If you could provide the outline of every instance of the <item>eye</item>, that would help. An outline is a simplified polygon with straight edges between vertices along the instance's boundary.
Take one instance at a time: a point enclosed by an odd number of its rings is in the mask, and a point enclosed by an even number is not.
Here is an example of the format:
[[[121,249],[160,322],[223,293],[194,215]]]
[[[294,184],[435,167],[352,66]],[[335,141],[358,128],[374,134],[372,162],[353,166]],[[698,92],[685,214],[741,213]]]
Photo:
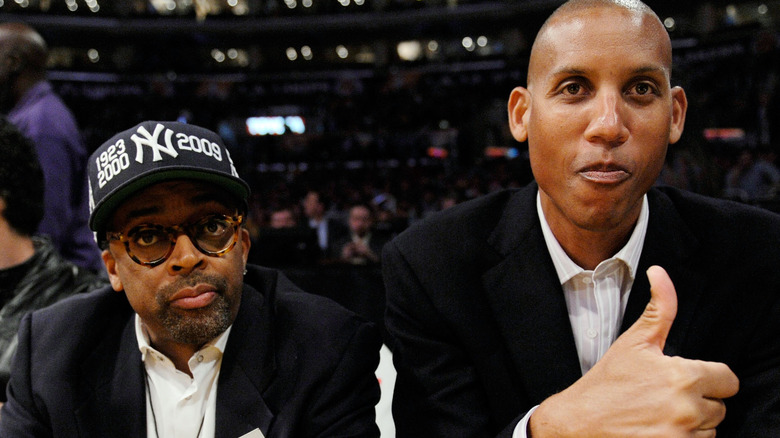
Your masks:
[[[575,95],[579,94],[582,90],[582,86],[580,84],[576,83],[569,83],[571,84],[567,84],[564,88],[564,91],[566,94]]]
[[[555,94],[556,94],[565,99],[575,102],[579,101],[589,95],[592,88],[588,79],[581,76],[569,76],[562,79],[555,90]]]
[[[639,82],[634,85],[629,91],[630,94],[634,94],[640,96],[644,96],[652,94],[657,94],[656,89],[651,83],[645,82]]]
[[[197,230],[198,234],[206,236],[218,236],[224,234],[229,229],[229,224],[225,218],[220,216],[213,216],[206,218],[200,222]]]
[[[142,247],[147,246],[151,246],[161,241],[162,239],[161,232],[154,228],[140,228],[131,232],[131,238],[134,244]]]

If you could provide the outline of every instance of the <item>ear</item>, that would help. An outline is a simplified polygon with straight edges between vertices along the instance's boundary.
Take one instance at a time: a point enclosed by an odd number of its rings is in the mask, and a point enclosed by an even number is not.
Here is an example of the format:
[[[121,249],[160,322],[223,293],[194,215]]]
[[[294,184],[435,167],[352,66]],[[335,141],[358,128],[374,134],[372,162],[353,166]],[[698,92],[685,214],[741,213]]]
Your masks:
[[[119,275],[117,271],[117,265],[116,261],[110,251],[107,249],[102,251],[102,259],[106,268],[107,273],[111,284],[113,289],[118,292],[123,291],[123,287],[122,282]]]
[[[242,256],[244,265],[246,265],[248,260],[248,256],[251,245],[251,241],[250,234],[248,230],[242,227],[240,231],[240,235],[242,251]]]
[[[681,87],[674,87],[671,89],[672,97],[672,110],[671,125],[669,141],[670,145],[676,143],[681,137],[684,127],[688,103],[687,102],[687,98],[684,91]]]
[[[508,104],[508,108],[509,124],[512,135],[518,142],[522,142],[526,141],[528,137],[527,126],[527,117],[530,113],[531,96],[529,91],[523,87],[517,87],[511,92]]]
[[[6,68],[10,76],[12,76],[20,74],[24,66],[23,57],[19,55],[17,50],[12,49],[11,51],[7,53],[5,57],[4,57],[7,64]]]

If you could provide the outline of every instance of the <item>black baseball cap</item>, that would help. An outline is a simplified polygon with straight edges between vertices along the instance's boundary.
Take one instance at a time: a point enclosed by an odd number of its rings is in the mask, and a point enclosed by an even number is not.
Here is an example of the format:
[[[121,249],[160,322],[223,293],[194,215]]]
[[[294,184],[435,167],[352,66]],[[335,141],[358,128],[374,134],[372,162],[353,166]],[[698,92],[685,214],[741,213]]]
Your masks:
[[[90,211],[89,226],[96,234],[96,240],[101,243],[107,222],[119,205],[135,193],[153,184],[174,179],[184,179],[208,182],[221,187],[246,205],[250,190],[248,184],[239,177],[229,153],[222,140],[216,133],[204,128],[179,122],[161,121],[146,121],[116,135],[101,145],[90,157],[88,164],[89,202]]]

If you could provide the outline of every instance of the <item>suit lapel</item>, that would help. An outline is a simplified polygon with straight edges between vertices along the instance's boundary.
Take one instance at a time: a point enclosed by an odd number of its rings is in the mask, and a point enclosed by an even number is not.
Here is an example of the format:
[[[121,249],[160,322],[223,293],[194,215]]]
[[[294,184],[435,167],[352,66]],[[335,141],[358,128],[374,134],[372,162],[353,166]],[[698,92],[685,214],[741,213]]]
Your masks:
[[[249,286],[245,286],[240,308],[228,341],[219,377],[217,393],[216,438],[238,437],[258,428],[266,435],[275,416],[264,400],[263,392],[275,375],[275,360],[272,346],[271,317],[270,298],[265,300],[255,291],[248,291]],[[267,298],[275,286],[271,285],[264,293]]]
[[[130,311],[125,318],[116,318],[125,323],[116,330],[108,330],[103,333],[101,343],[82,368],[82,380],[85,384],[85,402],[75,411],[81,437],[137,437],[146,435],[146,427],[145,390],[143,378],[141,357],[135,337],[133,315]]]
[[[112,321],[99,337],[99,343],[81,369],[82,395],[83,403],[77,407],[75,414],[80,437],[108,437],[117,438],[146,436],[146,406],[143,367],[135,335],[134,312],[124,300],[122,313],[107,312]],[[238,437],[258,428],[266,435],[274,417],[270,409],[265,403],[261,394],[275,375],[271,327],[271,310],[256,291],[249,293],[245,290],[239,312],[228,340],[219,378],[217,393],[216,438]]]
[[[482,276],[484,289],[502,335],[506,342],[526,390],[533,399],[539,401],[569,386],[582,375],[563,293],[544,241],[535,207],[536,186],[532,184],[533,190],[524,189],[511,200],[501,220],[488,241],[498,251],[500,260]],[[670,199],[656,189],[649,192],[650,218],[642,254],[621,327],[621,332],[631,326],[642,313],[650,297],[649,283],[645,272],[651,265],[659,265],[666,269],[675,285],[678,297],[678,312],[663,351],[668,355],[679,354],[695,311],[704,293],[702,276],[691,268],[690,260],[698,247],[698,242],[677,212]]]
[[[517,193],[508,204],[505,212],[488,241],[500,253],[501,260],[483,275],[483,286],[501,333],[509,349],[524,388],[534,402],[538,402],[555,393],[564,389],[582,376],[564,296],[544,241],[535,207],[536,185],[531,190],[527,189]]]
[[[700,273],[692,269],[690,262],[699,244],[693,233],[679,215],[669,198],[657,190],[652,190],[648,195],[650,210],[650,219],[642,253],[622,324],[621,332],[629,328],[641,315],[650,298],[650,288],[646,272],[651,265],[659,265],[667,271],[674,284],[678,299],[678,312],[664,348],[665,355],[678,355],[699,302],[703,298],[705,280]]]

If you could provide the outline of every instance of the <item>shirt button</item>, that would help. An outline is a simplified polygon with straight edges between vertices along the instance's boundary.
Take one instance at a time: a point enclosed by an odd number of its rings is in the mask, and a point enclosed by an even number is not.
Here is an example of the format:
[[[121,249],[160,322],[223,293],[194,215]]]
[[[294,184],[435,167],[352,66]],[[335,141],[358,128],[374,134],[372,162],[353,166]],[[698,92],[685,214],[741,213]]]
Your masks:
[[[584,284],[590,284],[591,282],[591,278],[587,277],[584,277],[582,280]]]
[[[590,328],[591,329],[587,329],[586,334],[587,337],[592,339],[596,337],[598,334],[597,330]]]
[[[200,362],[202,362],[204,360],[204,356],[201,354],[200,353],[197,357],[197,361]]]

